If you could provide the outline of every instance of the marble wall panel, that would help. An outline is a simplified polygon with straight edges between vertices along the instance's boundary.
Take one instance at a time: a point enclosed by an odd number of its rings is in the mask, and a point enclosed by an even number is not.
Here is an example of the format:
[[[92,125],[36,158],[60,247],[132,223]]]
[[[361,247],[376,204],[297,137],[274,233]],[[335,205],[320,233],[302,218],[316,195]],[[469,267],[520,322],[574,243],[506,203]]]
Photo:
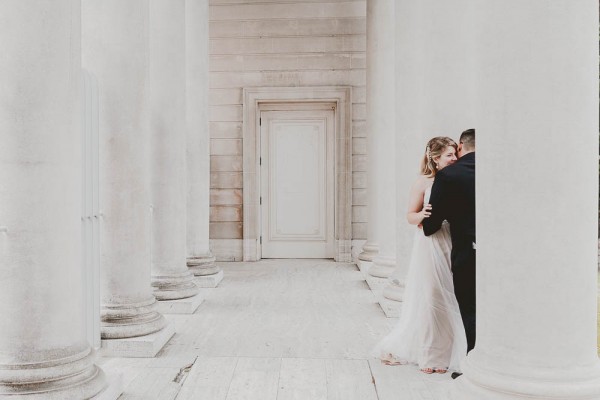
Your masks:
[[[352,150],[354,155],[363,155],[367,154],[367,142],[366,138],[354,138],[352,142]]]
[[[256,0],[210,0],[211,4],[217,5],[238,4],[243,4],[250,3]],[[265,4],[272,3],[281,3],[283,0],[260,0],[260,2]],[[332,3],[340,3],[347,2],[350,0],[326,0],[327,2]],[[303,0],[304,3],[319,3],[325,0]]]
[[[243,135],[242,124],[241,122],[235,122],[211,121],[209,125],[210,133],[210,138],[239,138],[241,139]]]
[[[355,120],[357,119],[353,120],[353,128],[352,130],[353,138],[362,137],[367,137],[366,121],[364,120]]]
[[[243,239],[210,239],[210,246],[212,254],[215,256],[217,261],[226,261],[230,262],[243,260]]]
[[[243,55],[233,54],[217,54],[210,56],[209,66],[209,70],[218,72],[223,71],[240,71],[244,70],[244,64],[245,60]]]
[[[366,81],[365,70],[353,70],[324,70],[316,71],[310,70],[296,71],[265,71],[235,72],[211,72],[209,79],[211,89],[272,86],[366,86]],[[353,119],[365,119],[355,117]]]
[[[365,36],[361,35],[347,35],[343,36],[321,36],[271,37],[215,38],[210,40],[211,55],[268,54],[303,53],[351,52],[364,52],[366,48]]]
[[[348,17],[364,17],[366,13],[365,5],[365,1],[345,1],[347,2],[333,3],[328,2],[318,3],[308,3],[302,2],[282,4],[265,4],[261,3],[253,4],[211,4],[209,17],[211,21],[220,20],[238,20],[242,15],[245,19],[262,20],[276,19],[315,18],[321,18],[325,16]]]
[[[214,106],[209,106],[209,117],[211,121],[222,122],[241,122],[243,118],[242,117],[242,105],[216,105]]]
[[[366,54],[362,53],[360,54],[352,54],[352,58],[351,63],[352,68],[358,68],[356,69],[365,68],[366,70]]]
[[[243,189],[243,172],[211,172],[210,177],[210,188],[234,188]]]
[[[243,164],[242,156],[229,156],[211,155],[211,172],[242,172],[242,162]]]
[[[300,76],[302,85],[307,86],[318,86],[322,85],[335,86],[344,86],[349,85],[354,87],[359,86],[366,86],[366,75],[365,70],[352,69],[347,71],[304,71]],[[353,116],[353,119],[361,119],[356,117]]]
[[[209,228],[209,232],[210,238],[217,239],[242,239],[243,228],[243,224],[240,222],[211,222]]]
[[[246,29],[244,23],[235,20],[233,21],[226,21],[220,20],[218,21],[210,21],[209,26],[209,36],[212,38],[235,37],[244,37]],[[212,5],[216,5],[214,1],[211,1]]]
[[[367,188],[367,173],[365,172],[353,172],[352,177],[352,187],[355,189],[362,189]]]
[[[243,90],[240,88],[231,88],[227,89],[212,89],[209,94],[209,105],[242,105],[243,101],[242,97],[243,95]],[[239,57],[244,57],[242,56],[236,56]]]
[[[352,192],[352,202],[353,206],[360,205],[367,205],[367,190],[365,189],[353,189]]]
[[[231,55],[240,54],[273,53],[273,38],[222,38],[220,39],[210,39],[210,54],[214,55],[233,54]]]
[[[356,171],[363,172],[367,171],[367,155],[353,155],[352,160],[352,167],[353,171]]]
[[[210,222],[239,222],[243,221],[242,208],[241,204],[236,206],[210,206]]]
[[[216,155],[227,155],[242,156],[242,139],[211,139],[210,144],[210,150],[211,154]]]
[[[367,222],[368,218],[367,206],[353,206],[352,209],[352,216],[353,222]]]
[[[351,55],[346,53],[322,53],[320,54],[290,54],[246,55],[242,56],[245,71],[281,71],[304,70],[347,70],[351,69]],[[226,64],[219,70],[224,71],[232,71],[235,65],[231,64]],[[226,59],[232,56],[218,56]]]
[[[366,30],[366,18],[362,17],[350,17],[348,18],[327,18],[311,19],[301,18],[277,20],[278,19],[266,20],[227,21],[225,20],[211,21],[210,28],[210,37],[215,38],[238,37],[259,37],[282,36],[349,35],[356,34],[363,35]]]
[[[356,120],[366,120],[366,103],[354,103],[353,106],[353,119]]]
[[[366,239],[367,237],[367,223],[352,223],[352,234],[354,239]]]
[[[366,103],[366,86],[355,86],[353,89],[352,97],[353,103]],[[355,69],[354,65],[352,68]]]
[[[210,202],[211,206],[218,205],[239,205],[243,204],[242,197],[242,189],[210,189]]]

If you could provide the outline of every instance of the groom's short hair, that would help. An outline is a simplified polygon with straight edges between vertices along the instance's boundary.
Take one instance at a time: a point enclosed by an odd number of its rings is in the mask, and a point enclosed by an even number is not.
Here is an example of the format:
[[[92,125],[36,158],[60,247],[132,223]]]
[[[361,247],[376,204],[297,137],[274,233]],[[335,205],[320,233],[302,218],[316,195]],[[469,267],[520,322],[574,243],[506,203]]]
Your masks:
[[[470,129],[463,131],[460,137],[459,142],[462,143],[464,149],[468,151],[472,151],[475,150],[475,129]]]

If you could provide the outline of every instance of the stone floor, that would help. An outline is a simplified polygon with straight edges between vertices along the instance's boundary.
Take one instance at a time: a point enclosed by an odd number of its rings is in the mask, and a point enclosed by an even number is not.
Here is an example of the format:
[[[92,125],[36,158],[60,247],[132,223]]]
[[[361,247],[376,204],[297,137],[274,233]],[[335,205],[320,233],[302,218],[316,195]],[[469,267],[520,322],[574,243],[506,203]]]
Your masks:
[[[384,366],[368,354],[376,342],[390,330],[396,320],[386,318],[355,265],[323,260],[264,260],[257,263],[223,263],[225,278],[217,289],[203,289],[208,298],[193,315],[167,315],[177,333],[154,359],[102,358],[98,361],[106,371],[122,373],[125,390],[119,400],[188,400],[410,400],[414,399],[445,400],[452,381],[449,375],[425,375],[412,366]]]

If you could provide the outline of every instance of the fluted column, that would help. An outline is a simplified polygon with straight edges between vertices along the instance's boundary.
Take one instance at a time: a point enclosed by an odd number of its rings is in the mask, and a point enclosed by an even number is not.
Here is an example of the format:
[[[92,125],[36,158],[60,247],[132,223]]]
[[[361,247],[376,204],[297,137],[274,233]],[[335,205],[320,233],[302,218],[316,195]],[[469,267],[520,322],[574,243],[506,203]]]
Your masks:
[[[396,245],[396,193],[395,170],[395,107],[394,72],[394,0],[367,0],[367,85],[368,169],[368,208],[369,212],[368,229],[368,239],[362,259],[371,254],[373,263],[368,271],[369,275],[382,278],[388,278],[395,267]],[[369,251],[374,243],[378,245],[378,251],[375,255]]]
[[[99,86],[100,182],[100,199],[102,216],[100,233],[101,251],[102,339],[112,339],[138,337],[160,331],[166,324],[164,317],[156,311],[156,301],[150,284],[151,226],[150,189],[148,89],[148,0],[83,0],[83,61],[85,68],[97,77]]]
[[[0,76],[0,230],[0,315],[2,319],[0,331],[0,397],[15,399],[83,399],[99,398],[108,389],[104,373],[94,363],[94,352],[86,341],[84,319],[81,227],[82,205],[81,146],[82,142],[81,121],[81,9],[79,1],[70,0],[42,1],[38,0],[22,1],[0,1],[0,46],[2,53]]]
[[[571,1],[567,0],[522,2],[517,0],[497,1],[484,0],[471,4],[472,30],[477,101],[477,342],[461,367],[464,373],[455,383],[453,399],[553,399],[600,399],[600,368],[596,346],[598,159],[598,2],[594,0]]]
[[[395,11],[396,59],[396,161],[397,205],[397,265],[382,293],[389,300],[402,301],[415,233],[419,229],[407,223],[406,218],[410,188],[418,176],[427,141],[436,136],[449,136],[458,142],[461,132],[474,126],[472,107],[472,79],[469,62],[471,54],[467,44],[472,34],[468,28],[470,21],[464,6],[469,0],[457,0],[451,3],[432,0],[403,0],[397,2]]]
[[[216,286],[222,277],[222,271],[215,263],[215,258],[212,254],[209,245],[209,209],[210,171],[210,148],[208,104],[209,77],[208,73],[209,47],[209,34],[208,30],[209,14],[209,0],[186,0],[186,40],[187,120],[187,164],[188,182],[187,205],[188,218],[187,227],[187,263],[189,268],[198,278],[197,283],[201,286]]]
[[[149,66],[150,98],[151,172],[153,216],[152,225],[152,282],[155,297],[159,300],[171,300],[192,297],[199,292],[186,263],[186,178],[185,83],[185,0],[150,0],[150,22],[149,37],[150,47]]]

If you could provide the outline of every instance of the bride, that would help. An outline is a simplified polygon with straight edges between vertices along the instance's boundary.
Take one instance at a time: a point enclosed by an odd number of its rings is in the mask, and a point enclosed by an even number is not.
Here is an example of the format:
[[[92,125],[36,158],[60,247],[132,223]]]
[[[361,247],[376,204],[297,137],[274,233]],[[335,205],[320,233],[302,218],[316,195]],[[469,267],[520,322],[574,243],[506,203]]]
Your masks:
[[[388,365],[409,364],[417,364],[423,373],[445,373],[448,369],[458,371],[460,362],[467,352],[467,342],[458,304],[454,292],[450,260],[451,242],[449,224],[445,221],[439,231],[428,237],[424,235],[420,226],[423,219],[429,217],[431,208],[428,201],[436,172],[456,161],[457,144],[449,137],[436,137],[429,140],[421,166],[421,174],[410,189],[407,219],[409,223],[416,226],[414,242],[407,276],[401,317],[396,326],[374,349],[374,355]]]

